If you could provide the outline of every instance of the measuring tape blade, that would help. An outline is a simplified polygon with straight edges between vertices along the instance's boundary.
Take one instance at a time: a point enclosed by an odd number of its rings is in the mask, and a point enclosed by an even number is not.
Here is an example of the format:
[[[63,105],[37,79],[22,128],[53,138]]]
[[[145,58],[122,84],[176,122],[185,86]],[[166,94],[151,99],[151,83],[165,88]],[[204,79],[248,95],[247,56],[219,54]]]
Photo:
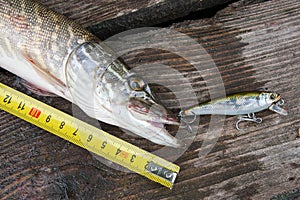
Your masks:
[[[58,136],[68,141],[120,165],[128,169],[163,185],[167,187],[172,188],[180,168],[176,165],[157,156],[139,148],[106,132],[88,124],[37,100],[0,83],[0,108],[5,111]]]

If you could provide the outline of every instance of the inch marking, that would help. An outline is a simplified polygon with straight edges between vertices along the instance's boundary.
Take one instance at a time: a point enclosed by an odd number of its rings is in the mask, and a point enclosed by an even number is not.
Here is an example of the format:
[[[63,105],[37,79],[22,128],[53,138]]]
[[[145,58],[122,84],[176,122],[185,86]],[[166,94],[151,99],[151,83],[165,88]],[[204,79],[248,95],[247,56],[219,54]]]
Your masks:
[[[6,96],[3,100],[4,103],[9,104],[11,103],[12,97],[10,95],[6,95]]]
[[[25,109],[25,105],[27,105],[22,101],[21,101],[18,106],[18,110],[22,110],[21,111]]]
[[[77,133],[79,129],[77,128],[73,133],[72,135],[77,136]]]
[[[38,119],[40,116],[42,112],[40,112],[42,111],[36,108],[32,107],[29,113],[29,115],[33,117]]]

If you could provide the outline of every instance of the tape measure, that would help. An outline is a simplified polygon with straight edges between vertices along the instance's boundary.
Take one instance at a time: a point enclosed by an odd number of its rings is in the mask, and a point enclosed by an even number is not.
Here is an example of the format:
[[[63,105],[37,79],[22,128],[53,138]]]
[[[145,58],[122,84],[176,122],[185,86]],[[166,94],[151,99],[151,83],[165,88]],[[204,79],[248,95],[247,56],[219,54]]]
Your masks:
[[[88,150],[128,169],[163,185],[167,187],[172,188],[180,168],[176,165],[137,147],[129,143],[73,117],[37,100],[0,83],[0,108],[5,111],[56,135],[70,142]]]

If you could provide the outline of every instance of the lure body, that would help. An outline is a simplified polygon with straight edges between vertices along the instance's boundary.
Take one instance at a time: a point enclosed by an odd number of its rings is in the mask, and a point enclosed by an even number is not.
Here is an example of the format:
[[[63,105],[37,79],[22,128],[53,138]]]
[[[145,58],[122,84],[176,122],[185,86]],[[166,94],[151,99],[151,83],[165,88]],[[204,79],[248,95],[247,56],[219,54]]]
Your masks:
[[[76,104],[90,116],[104,122],[121,127],[159,144],[175,147],[180,146],[180,142],[168,133],[163,124],[178,124],[177,119],[170,117],[162,105],[155,100],[147,83],[140,77],[128,69],[126,65],[116,58],[111,50],[102,44],[98,38],[81,27],[71,20],[50,10],[33,0],[0,0],[0,66],[29,82],[31,89],[36,87],[40,90],[60,96]]]
[[[287,115],[287,111],[279,106],[284,104],[284,102],[280,95],[275,93],[269,92],[247,92],[243,93],[233,94],[223,98],[214,100],[194,106],[185,110],[181,111],[180,114],[182,116],[211,115],[236,115],[240,117],[236,124],[236,129],[240,130],[239,126],[238,126],[240,122],[245,121],[250,121],[258,123],[262,123],[262,118],[256,118],[255,113],[268,109],[282,115]]]
[[[249,92],[245,93],[240,93],[227,96],[227,97],[214,100],[189,108],[183,111],[183,114],[188,116],[197,115],[205,115],[209,114],[222,115],[244,115],[252,113],[256,113],[269,108],[271,105],[280,100],[280,95],[274,93],[264,92]]]

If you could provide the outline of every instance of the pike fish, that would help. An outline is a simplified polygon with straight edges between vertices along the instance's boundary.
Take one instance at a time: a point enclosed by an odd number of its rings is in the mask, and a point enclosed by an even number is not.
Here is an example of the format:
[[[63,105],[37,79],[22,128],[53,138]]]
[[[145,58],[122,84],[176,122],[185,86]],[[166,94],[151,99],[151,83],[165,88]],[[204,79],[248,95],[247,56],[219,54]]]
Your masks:
[[[250,121],[258,123],[262,123],[262,118],[256,118],[255,113],[268,109],[273,111],[281,115],[287,115],[287,111],[279,106],[284,104],[284,101],[279,94],[272,92],[245,92],[243,93],[233,94],[226,97],[225,98],[221,98],[204,103],[191,107],[181,111],[180,114],[182,116],[190,116],[214,114],[217,115],[236,115],[240,117],[236,124],[236,128],[239,130],[238,124],[243,121]]]
[[[25,80],[29,89],[40,94],[54,94],[64,98],[76,104],[86,113],[90,116],[104,122],[115,125],[128,130],[157,144],[180,148],[181,144],[176,138],[169,134],[165,127],[165,124],[178,125],[178,118],[170,116],[163,105],[159,104],[153,95],[146,81],[136,73],[130,71],[123,62],[115,58],[114,53],[95,36],[71,20],[50,10],[33,0],[0,0],[0,66]]]

